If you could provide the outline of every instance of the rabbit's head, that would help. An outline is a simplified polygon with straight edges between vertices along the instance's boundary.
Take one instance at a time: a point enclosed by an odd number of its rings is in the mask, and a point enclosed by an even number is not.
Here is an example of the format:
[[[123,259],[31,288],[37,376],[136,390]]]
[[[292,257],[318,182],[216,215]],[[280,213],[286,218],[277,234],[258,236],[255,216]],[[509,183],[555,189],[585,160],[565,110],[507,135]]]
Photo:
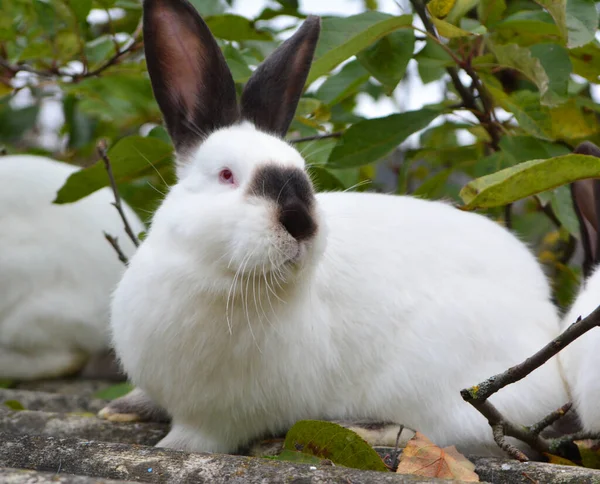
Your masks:
[[[587,278],[600,261],[600,240],[598,236],[600,227],[600,179],[583,179],[572,183],[571,188],[573,203],[580,225],[581,240],[584,251],[583,272],[585,277]],[[600,148],[590,142],[583,142],[576,147],[573,154],[579,154],[595,156],[600,158]]]
[[[297,150],[283,140],[293,117],[309,71],[320,29],[319,17],[309,17],[297,32],[272,53],[253,73],[245,86],[238,104],[234,82],[221,50],[204,21],[186,0],[146,0],[144,4],[144,31],[146,59],[154,93],[175,147],[178,181],[171,189],[155,216],[149,236],[167,240],[174,251],[178,245],[195,258],[195,262],[212,273],[232,278],[237,273],[251,274],[272,272],[296,274],[319,254],[323,239],[323,229],[311,182],[305,170],[304,160]]]

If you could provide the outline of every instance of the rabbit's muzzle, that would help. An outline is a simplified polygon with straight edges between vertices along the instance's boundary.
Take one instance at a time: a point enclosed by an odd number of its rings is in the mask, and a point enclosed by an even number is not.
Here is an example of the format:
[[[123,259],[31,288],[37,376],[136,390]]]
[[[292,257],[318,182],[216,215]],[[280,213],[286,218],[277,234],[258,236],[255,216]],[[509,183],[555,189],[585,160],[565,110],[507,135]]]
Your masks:
[[[266,198],[276,203],[277,211],[277,217],[282,227],[298,242],[308,240],[314,237],[318,227],[314,213],[315,200],[313,187],[306,173],[302,169],[284,167],[272,164],[259,167],[255,172],[249,190],[250,195]]]

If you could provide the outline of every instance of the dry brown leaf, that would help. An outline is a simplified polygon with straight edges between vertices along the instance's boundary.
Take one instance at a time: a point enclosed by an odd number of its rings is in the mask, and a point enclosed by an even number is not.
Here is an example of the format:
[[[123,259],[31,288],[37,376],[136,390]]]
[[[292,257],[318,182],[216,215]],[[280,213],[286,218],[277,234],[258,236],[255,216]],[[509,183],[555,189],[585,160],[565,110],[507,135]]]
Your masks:
[[[456,479],[468,482],[479,482],[479,477],[474,471],[475,465],[458,452],[454,446],[448,447],[442,449],[434,444],[425,436],[417,431],[414,438],[409,441],[401,456],[399,466],[396,473],[417,475],[427,477],[433,477],[447,479]]]

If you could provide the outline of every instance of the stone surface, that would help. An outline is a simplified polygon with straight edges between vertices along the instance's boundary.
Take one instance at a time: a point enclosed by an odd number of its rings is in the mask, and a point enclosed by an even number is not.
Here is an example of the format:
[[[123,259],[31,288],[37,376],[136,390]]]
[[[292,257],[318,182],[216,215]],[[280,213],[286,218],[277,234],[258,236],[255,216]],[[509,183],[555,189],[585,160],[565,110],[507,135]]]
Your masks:
[[[103,479],[95,477],[81,476],[63,474],[56,472],[52,473],[48,472],[40,472],[22,469],[0,468],[0,482],[4,484],[95,484],[127,484],[134,481],[119,481]]]
[[[167,434],[168,427],[162,424],[148,423],[114,423],[99,419],[93,415],[84,416],[69,414],[51,413],[36,411],[0,411],[0,430],[14,434],[37,435],[52,437],[76,437],[82,439],[131,444],[137,444],[154,445]]]
[[[90,441],[70,438],[66,439],[27,435],[13,435],[0,433],[0,466],[45,471],[56,471],[59,462],[63,473],[142,482],[203,483],[290,483],[304,484],[315,483],[390,484],[412,484],[419,483],[446,484],[459,481],[424,478],[388,473],[358,470],[328,465],[311,466],[258,458],[214,454],[188,453],[150,447]]]
[[[17,389],[33,391],[39,391],[53,393],[58,393],[68,395],[76,395],[91,398],[99,391],[109,387],[115,385],[115,381],[100,380],[64,379],[58,379],[54,380],[32,381],[21,382],[16,385]]]
[[[251,483],[276,482],[315,483],[445,483],[453,482],[392,474],[367,472],[324,464],[314,467],[259,458],[226,455],[192,454],[151,447],[167,433],[168,425],[156,423],[116,423],[96,418],[95,413],[107,403],[92,397],[96,392],[115,383],[72,379],[52,382],[30,382],[9,390],[0,388],[0,482],[20,484],[58,482],[79,484],[129,482],[216,482]],[[600,471],[532,462],[522,463],[507,459],[472,458],[481,480],[497,484],[533,484],[600,483]],[[377,445],[376,450],[391,463],[399,427],[393,424],[377,425],[354,422],[337,422],[358,432],[371,443]],[[282,444],[281,438],[257,443],[247,450],[253,455],[277,454]],[[29,410],[14,411],[1,404],[9,400],[17,401]],[[405,428],[399,440],[399,449],[412,437],[412,431]]]
[[[95,414],[107,404],[106,400],[95,399],[80,395],[76,395],[14,389],[0,389],[0,404],[10,400],[19,402],[26,410],[52,412],[87,412]]]
[[[476,465],[475,470],[482,481],[488,481],[494,484],[512,484],[516,483],[531,484],[537,483],[542,484],[600,484],[600,470],[596,470],[579,467],[548,464],[537,462],[519,462],[506,459],[490,458],[471,459]]]

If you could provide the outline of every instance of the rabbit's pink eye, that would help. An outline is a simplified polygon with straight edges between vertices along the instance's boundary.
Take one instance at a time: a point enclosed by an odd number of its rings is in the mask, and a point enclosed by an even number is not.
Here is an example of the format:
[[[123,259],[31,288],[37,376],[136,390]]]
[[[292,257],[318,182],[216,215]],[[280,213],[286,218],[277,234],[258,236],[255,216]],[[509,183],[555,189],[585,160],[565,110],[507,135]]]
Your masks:
[[[234,182],[234,177],[232,171],[228,169],[223,169],[222,171],[221,169],[219,176],[220,180],[222,183],[233,184]]]

